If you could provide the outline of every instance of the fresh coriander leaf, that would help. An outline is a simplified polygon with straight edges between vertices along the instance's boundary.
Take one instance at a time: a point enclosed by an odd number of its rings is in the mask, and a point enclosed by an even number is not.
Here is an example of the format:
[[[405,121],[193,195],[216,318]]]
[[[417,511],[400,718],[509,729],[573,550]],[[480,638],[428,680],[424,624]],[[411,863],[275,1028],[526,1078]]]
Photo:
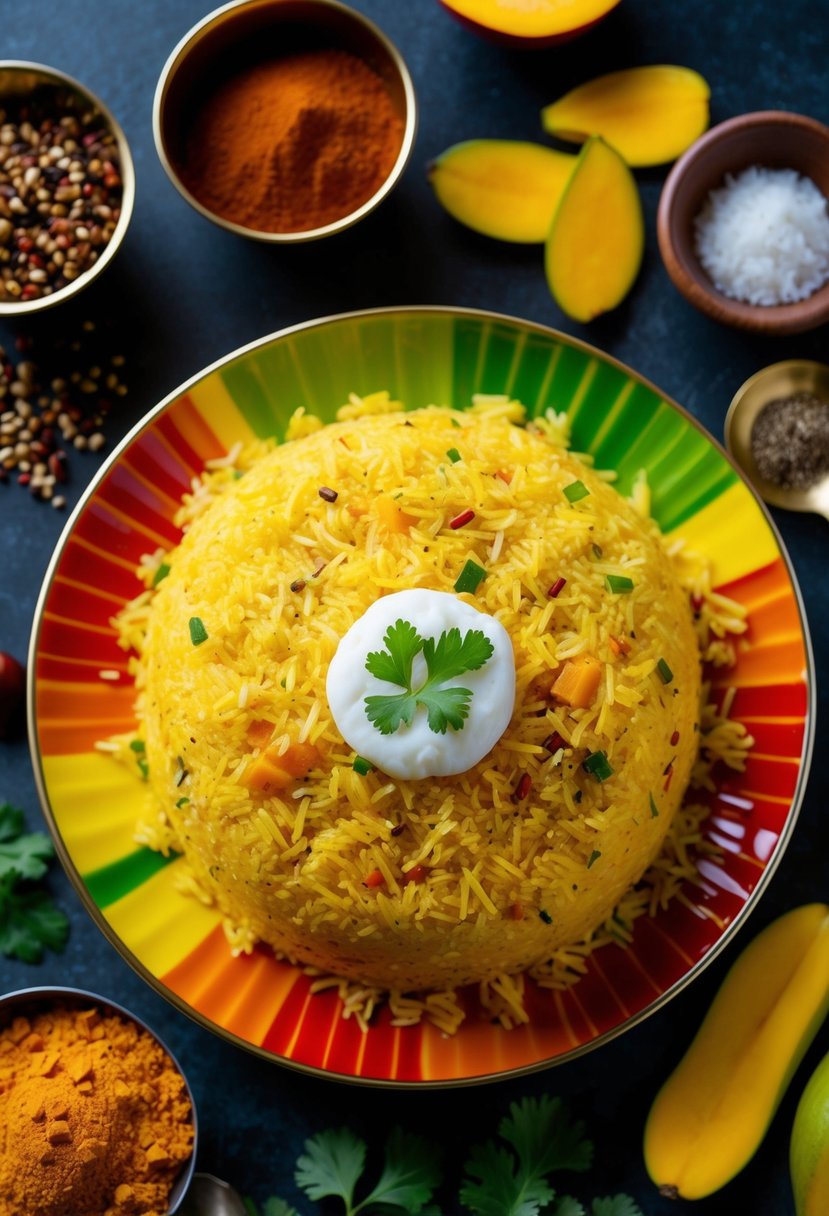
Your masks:
[[[428,726],[434,733],[445,734],[448,725],[457,730],[462,729],[465,720],[468,716],[472,693],[469,689],[458,687],[439,689],[430,689],[426,685],[417,695],[417,702],[428,710]]]
[[[504,1118],[499,1126],[499,1133],[515,1149],[524,1172],[545,1175],[557,1170],[566,1169],[583,1171],[589,1168],[593,1155],[593,1144],[584,1138],[585,1127],[581,1121],[573,1120],[561,1099],[543,1095],[539,1098],[525,1098],[519,1103],[511,1103],[509,1115]]]
[[[295,1208],[280,1198],[276,1197],[271,1197],[265,1201],[263,1212],[263,1216],[300,1216]]]
[[[522,1169],[516,1170],[515,1160],[510,1152],[490,1142],[473,1149],[465,1168],[468,1176],[461,1187],[460,1196],[461,1202],[478,1216],[537,1216],[556,1195],[543,1179],[527,1177]]]
[[[391,1133],[386,1146],[385,1163],[380,1179],[370,1194],[358,1204],[355,1213],[371,1206],[372,1211],[379,1211],[374,1205],[381,1205],[383,1211],[404,1212],[413,1216],[422,1212],[424,1204],[428,1203],[441,1178],[435,1146],[419,1136],[395,1128]]]
[[[244,1209],[248,1216],[260,1216],[258,1209],[253,1200],[249,1197],[245,1196],[242,1200]]]
[[[365,699],[366,714],[374,726],[384,735],[394,734],[402,723],[411,724],[417,702],[416,697],[409,693],[402,693],[385,696],[370,696]]]
[[[423,653],[429,675],[429,683],[441,683],[467,672],[480,669],[492,656],[495,647],[481,630],[469,630],[462,639],[459,628],[455,627],[441,634],[437,642],[429,637],[422,642]]]
[[[365,666],[368,671],[377,678],[410,689],[412,674],[412,664],[415,657],[424,647],[424,642],[413,625],[409,622],[399,619],[395,624],[389,627],[383,639],[387,651],[371,652],[367,655]]]
[[[24,816],[23,811],[12,807],[9,803],[5,802],[0,805],[0,842],[5,842],[16,838],[23,832],[24,822]]]
[[[0,844],[0,879],[13,875],[23,879],[35,880],[41,878],[47,872],[48,862],[54,857],[54,848],[50,838],[43,833],[38,832],[20,835],[15,839],[7,839]]]
[[[553,1216],[587,1216],[584,1206],[577,1200],[571,1196],[563,1196],[557,1203],[553,1211]]]
[[[319,1200],[329,1196],[336,1196],[342,1199],[348,1212],[353,1211],[353,1196],[355,1187],[365,1167],[366,1144],[347,1128],[324,1131],[304,1143],[305,1153],[298,1158],[294,1177],[297,1185],[313,1200]]]
[[[45,947],[58,952],[63,950],[68,936],[69,926],[67,918],[55,905],[47,892],[37,889],[18,889],[14,877],[8,877],[0,881],[0,954],[29,963],[41,962]]]
[[[624,1193],[609,1197],[594,1199],[592,1205],[592,1216],[643,1216],[641,1209],[633,1199]]]

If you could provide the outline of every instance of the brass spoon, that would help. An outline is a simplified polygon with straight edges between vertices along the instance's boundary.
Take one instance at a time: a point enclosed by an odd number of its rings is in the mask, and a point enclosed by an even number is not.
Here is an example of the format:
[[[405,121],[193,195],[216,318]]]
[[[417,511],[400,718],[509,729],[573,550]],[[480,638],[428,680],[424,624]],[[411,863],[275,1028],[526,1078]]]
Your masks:
[[[829,366],[809,360],[789,360],[771,365],[758,372],[743,384],[733,398],[725,419],[725,441],[729,452],[746,474],[762,498],[772,505],[791,510],[819,513],[829,520],[829,475],[806,489],[785,488],[762,478],[754,459],[751,444],[751,432],[758,413],[768,402],[802,392],[809,392],[829,405]]]
[[[179,1211],[179,1216],[246,1216],[246,1210],[241,1198],[235,1189],[227,1183],[211,1174],[198,1172],[194,1175],[184,1201]]]

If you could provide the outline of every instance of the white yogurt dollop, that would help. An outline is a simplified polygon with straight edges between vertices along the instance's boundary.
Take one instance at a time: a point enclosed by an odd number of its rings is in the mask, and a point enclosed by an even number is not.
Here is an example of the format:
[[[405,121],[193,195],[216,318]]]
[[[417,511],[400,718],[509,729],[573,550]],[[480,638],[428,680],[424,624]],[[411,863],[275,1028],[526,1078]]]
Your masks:
[[[511,640],[501,623],[449,593],[416,588],[379,598],[344,635],[328,668],[326,691],[335,723],[349,746],[383,772],[400,779],[416,779],[457,774],[471,769],[495,744],[509,724],[515,700],[515,664]],[[464,687],[472,692],[468,715],[460,730],[449,726],[443,735],[429,727],[426,708],[418,704],[410,725],[401,724],[395,733],[384,736],[367,717],[365,701],[367,696],[400,694],[404,689],[374,676],[365,668],[368,652],[383,650],[385,632],[399,620],[410,622],[424,639],[435,639],[455,626],[463,638],[469,630],[481,630],[495,649],[483,667],[451,678],[438,687]],[[412,689],[420,688],[427,674],[424,657],[418,653],[412,667]]]

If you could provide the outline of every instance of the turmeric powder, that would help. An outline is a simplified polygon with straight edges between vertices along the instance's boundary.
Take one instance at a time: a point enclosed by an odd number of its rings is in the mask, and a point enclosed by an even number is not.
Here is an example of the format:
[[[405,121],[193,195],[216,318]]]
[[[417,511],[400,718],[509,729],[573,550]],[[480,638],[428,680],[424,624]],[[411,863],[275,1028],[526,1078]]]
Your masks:
[[[205,101],[195,116],[180,175],[191,194],[210,210],[228,220],[259,232],[299,232],[321,227],[349,215],[375,194],[391,171],[401,147],[404,126],[382,78],[356,55],[336,49],[299,52],[253,65],[225,80]]]
[[[192,1110],[184,1080],[160,1044],[136,1023],[95,1009],[58,1006],[33,1018],[17,1017],[0,1032],[0,1216],[165,1216],[172,1184],[193,1148]]]

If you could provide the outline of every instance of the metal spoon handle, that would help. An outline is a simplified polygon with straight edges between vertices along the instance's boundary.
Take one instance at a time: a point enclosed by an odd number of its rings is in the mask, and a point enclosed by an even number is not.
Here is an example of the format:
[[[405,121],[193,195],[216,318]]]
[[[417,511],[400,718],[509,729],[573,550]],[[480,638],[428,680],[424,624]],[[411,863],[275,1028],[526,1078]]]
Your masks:
[[[210,1174],[196,1172],[177,1216],[246,1216],[246,1211],[241,1198],[234,1188],[224,1181]]]

